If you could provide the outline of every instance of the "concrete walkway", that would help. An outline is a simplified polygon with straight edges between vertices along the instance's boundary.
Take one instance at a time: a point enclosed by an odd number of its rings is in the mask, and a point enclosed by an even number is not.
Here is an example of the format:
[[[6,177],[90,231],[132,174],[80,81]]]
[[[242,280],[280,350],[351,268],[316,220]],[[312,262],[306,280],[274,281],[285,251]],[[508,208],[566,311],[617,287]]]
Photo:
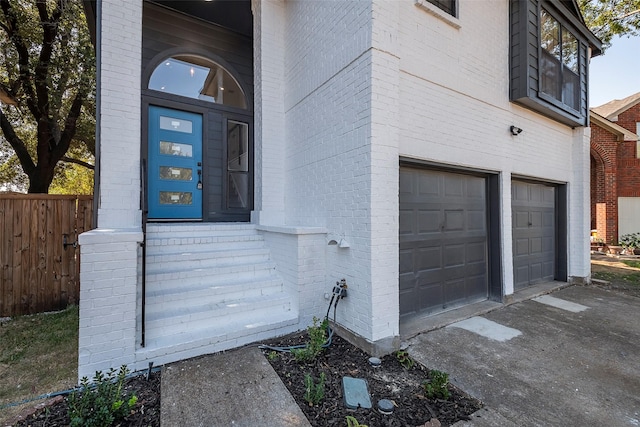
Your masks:
[[[485,308],[483,313],[470,313],[462,323],[457,322],[416,336],[409,341],[408,353],[428,367],[448,372],[453,383],[485,403],[486,407],[475,414],[470,422],[458,422],[455,427],[524,426],[640,426],[640,299],[590,287],[572,286],[557,291],[548,296],[525,300],[506,306]],[[255,346],[166,365],[162,374],[162,426],[237,426],[302,427],[310,425],[282,382]]]
[[[225,426],[250,427],[260,426],[281,427],[304,427],[310,425],[297,404],[257,346],[253,346],[170,364],[163,367],[161,390],[161,427],[202,427]]]

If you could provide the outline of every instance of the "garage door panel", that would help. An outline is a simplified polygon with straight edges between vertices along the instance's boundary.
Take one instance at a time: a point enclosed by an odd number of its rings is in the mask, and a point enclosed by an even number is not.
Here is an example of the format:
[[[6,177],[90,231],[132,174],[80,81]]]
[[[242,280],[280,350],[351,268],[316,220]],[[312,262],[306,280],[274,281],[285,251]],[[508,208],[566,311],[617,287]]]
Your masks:
[[[400,234],[400,250],[411,248],[415,251],[412,258],[414,277],[406,276],[405,280],[413,280],[413,298],[405,290],[412,286],[408,283],[402,283],[401,316],[419,311],[425,313],[437,312],[461,301],[477,300],[488,295],[487,251],[486,178],[446,172],[403,168],[400,179],[415,182],[416,186],[400,185],[404,189],[412,188],[412,195],[401,191],[400,198],[401,212],[408,212],[400,217],[401,222],[413,222],[417,227],[408,234]],[[409,226],[401,225],[400,230],[409,230]],[[401,272],[408,267],[403,265]]]
[[[537,237],[535,237],[529,239],[529,254],[531,255],[542,254],[542,239]]]
[[[413,219],[414,215],[412,210],[400,210],[399,217],[399,235],[410,235],[414,233],[415,227],[415,223]]]
[[[467,244],[466,249],[466,258],[468,263],[484,263],[487,257],[486,250],[486,244],[483,242],[479,242],[477,243],[471,243]]]
[[[409,273],[413,274],[413,250],[405,250],[399,250],[399,271],[400,275]]]
[[[443,175],[444,189],[444,194],[445,198],[462,198],[464,195],[465,181],[465,177],[460,175],[454,174],[447,174]]]
[[[542,184],[517,181],[512,181],[513,248],[514,256],[514,288],[519,289],[540,281],[553,280],[555,273],[555,222],[556,218],[555,209],[555,187]]]
[[[517,256],[524,255],[528,254],[529,250],[529,243],[528,239],[524,238],[520,238],[515,241],[515,246],[514,255]]]
[[[514,225],[517,229],[518,228],[528,229],[529,225],[529,213],[525,211],[517,210],[513,213],[514,219]]]
[[[486,284],[487,279],[486,274],[479,274],[479,275],[467,277],[466,283],[467,289],[467,293],[478,296],[480,300],[488,298],[488,290]]]
[[[423,209],[418,211],[418,233],[422,234],[429,233],[440,233],[441,223],[442,223],[441,216],[442,214],[440,210],[427,210]]]
[[[460,209],[456,210],[445,210],[444,215],[445,220],[443,228],[444,228],[443,232],[458,231],[464,230],[464,223],[465,225],[464,216],[464,211]]]
[[[549,276],[554,274],[554,266],[555,264],[553,260],[549,261],[547,261],[542,264],[542,268],[543,268],[542,272],[542,276],[545,277],[549,277]]]
[[[456,266],[464,266],[465,262],[465,244],[449,244],[445,245],[444,252],[444,261],[443,263],[445,268]]]
[[[417,251],[418,253],[417,258],[415,261],[414,270],[420,272],[427,272],[431,270],[438,269],[442,268],[442,248],[438,246],[439,247],[423,248]]]
[[[439,196],[442,192],[441,183],[439,177],[436,175],[428,174],[424,174],[416,175],[412,173],[412,179],[415,179],[417,183],[417,193],[414,193],[414,195],[419,197],[421,200],[425,197],[434,196]]]
[[[486,216],[484,210],[469,210],[466,212],[467,224],[467,230],[472,231],[477,231],[486,232]]]
[[[399,194],[404,198],[408,198],[412,197],[415,192],[414,187],[416,184],[415,180],[411,174],[403,170],[400,170]]]
[[[454,304],[460,301],[464,300],[464,295],[466,295],[466,288],[465,284],[466,282],[465,278],[459,278],[455,279],[446,281],[443,288],[445,293],[443,308],[447,308],[448,304]]]
[[[530,282],[529,281],[529,267],[530,266],[526,265],[525,266],[521,266],[514,269],[515,279],[516,277],[516,283]]]
[[[486,186],[483,178],[479,180],[466,180],[466,185],[467,185],[465,197],[469,199],[478,199],[479,203],[484,204],[486,197]]]

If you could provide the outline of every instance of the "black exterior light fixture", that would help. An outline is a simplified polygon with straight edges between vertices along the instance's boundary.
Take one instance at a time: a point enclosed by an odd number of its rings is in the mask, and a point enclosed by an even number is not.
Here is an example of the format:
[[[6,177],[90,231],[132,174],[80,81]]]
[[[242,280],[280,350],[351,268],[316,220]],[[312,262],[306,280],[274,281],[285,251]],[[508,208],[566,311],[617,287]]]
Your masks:
[[[513,136],[516,136],[520,134],[520,133],[524,130],[520,128],[513,125],[511,126],[510,127],[510,131]]]

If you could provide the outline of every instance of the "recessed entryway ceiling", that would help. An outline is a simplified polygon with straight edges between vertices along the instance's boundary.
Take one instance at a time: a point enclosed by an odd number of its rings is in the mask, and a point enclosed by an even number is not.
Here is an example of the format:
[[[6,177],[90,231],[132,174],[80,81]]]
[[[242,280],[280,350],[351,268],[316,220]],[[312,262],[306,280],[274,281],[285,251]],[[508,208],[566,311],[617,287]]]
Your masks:
[[[152,0],[152,2],[218,25],[247,36],[251,37],[253,33],[253,19],[251,9],[251,4],[249,0],[217,0],[207,1],[203,0],[195,1],[176,1]]]

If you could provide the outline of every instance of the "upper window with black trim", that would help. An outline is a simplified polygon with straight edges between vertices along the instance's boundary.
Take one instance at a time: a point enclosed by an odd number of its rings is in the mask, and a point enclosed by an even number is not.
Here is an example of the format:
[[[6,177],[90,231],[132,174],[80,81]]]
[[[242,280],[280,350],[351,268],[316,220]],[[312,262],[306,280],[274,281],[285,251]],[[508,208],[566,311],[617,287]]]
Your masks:
[[[426,0],[430,3],[434,5],[442,10],[448,14],[453,16],[456,17],[456,0]]]
[[[564,27],[548,12],[543,7],[540,14],[541,41],[540,82],[540,91],[554,100],[578,112],[580,105],[580,89],[578,43],[577,39],[568,29]]]
[[[601,43],[588,29],[585,24],[575,1],[549,0],[510,0],[511,41],[510,52],[510,97],[512,101],[573,127],[580,126],[588,126],[588,67],[589,55],[594,56],[600,53]]]

